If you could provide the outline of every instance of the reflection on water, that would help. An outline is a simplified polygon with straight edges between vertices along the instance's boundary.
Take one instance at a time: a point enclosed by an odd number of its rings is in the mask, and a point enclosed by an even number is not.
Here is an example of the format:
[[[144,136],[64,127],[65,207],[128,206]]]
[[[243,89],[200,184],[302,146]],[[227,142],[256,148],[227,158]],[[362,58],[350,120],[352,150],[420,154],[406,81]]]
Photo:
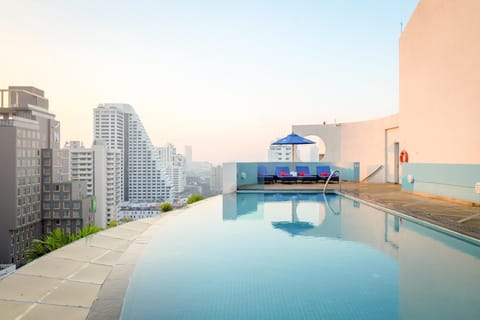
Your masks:
[[[399,319],[478,319],[480,312],[480,246],[419,225],[415,223],[356,202],[336,195],[324,196],[320,194],[282,194],[232,194],[223,196],[223,219],[236,221],[252,219],[268,222],[272,227],[293,237],[314,237],[333,238],[362,243],[392,258],[398,264],[399,302]]]

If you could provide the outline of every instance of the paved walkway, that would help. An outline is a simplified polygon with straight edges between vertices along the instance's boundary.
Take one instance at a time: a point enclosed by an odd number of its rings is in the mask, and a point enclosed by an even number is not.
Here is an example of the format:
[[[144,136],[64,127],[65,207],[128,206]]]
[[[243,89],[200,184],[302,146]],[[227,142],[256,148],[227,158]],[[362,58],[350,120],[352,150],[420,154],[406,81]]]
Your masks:
[[[476,207],[469,205],[443,200],[436,199],[407,192],[401,190],[401,186],[397,184],[371,183],[365,183],[343,182],[341,192],[348,195],[376,204],[431,223],[475,238],[480,240],[480,215],[475,218],[463,223],[458,223],[458,220],[476,214],[480,214],[480,207]],[[243,189],[256,190],[262,189],[271,191],[276,190],[282,191],[289,190],[304,190],[319,191],[323,190],[323,183],[318,184],[314,183],[287,184],[277,183],[276,184],[256,185],[249,186]],[[333,190],[338,190],[338,184],[329,184],[328,189]]]
[[[449,201],[436,199],[401,191],[401,186],[393,184],[359,183],[344,183],[342,186],[342,193],[382,206],[431,223],[480,240],[480,216],[460,224],[457,220],[476,214],[480,214],[480,207],[473,206]]]

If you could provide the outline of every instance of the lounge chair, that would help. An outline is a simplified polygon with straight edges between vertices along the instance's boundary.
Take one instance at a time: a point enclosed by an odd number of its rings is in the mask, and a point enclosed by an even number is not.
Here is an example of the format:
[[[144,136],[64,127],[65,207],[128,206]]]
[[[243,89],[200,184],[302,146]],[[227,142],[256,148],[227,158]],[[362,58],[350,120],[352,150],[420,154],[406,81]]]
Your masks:
[[[318,166],[316,167],[318,179],[321,181],[326,181],[330,175],[331,173],[331,171],[330,166],[326,165],[322,165],[324,166]],[[339,177],[337,173],[335,173],[330,180],[331,181],[339,181]]]
[[[257,179],[259,184],[272,183],[276,182],[275,181],[275,179],[274,175],[269,175],[267,172],[267,168],[264,166],[259,165],[257,171]]]
[[[297,175],[299,179],[302,183],[305,182],[318,182],[318,178],[317,175],[312,175],[309,170],[309,167],[307,166],[296,166],[296,169]]]
[[[296,183],[298,179],[298,177],[290,174],[289,169],[288,167],[276,167],[275,170],[275,175],[276,180],[281,182],[283,183],[287,182],[290,183]]]

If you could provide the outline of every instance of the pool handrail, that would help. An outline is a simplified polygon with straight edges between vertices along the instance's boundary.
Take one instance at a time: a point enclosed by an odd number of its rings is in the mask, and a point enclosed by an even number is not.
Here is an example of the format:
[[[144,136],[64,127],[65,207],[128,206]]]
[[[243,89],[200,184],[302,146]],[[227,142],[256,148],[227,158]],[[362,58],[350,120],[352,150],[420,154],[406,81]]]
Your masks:
[[[323,193],[325,193],[327,186],[332,177],[335,173],[338,173],[339,175],[339,189],[337,190],[341,191],[342,175],[340,170],[336,169],[334,170],[332,170],[329,176],[326,181],[323,189]]]

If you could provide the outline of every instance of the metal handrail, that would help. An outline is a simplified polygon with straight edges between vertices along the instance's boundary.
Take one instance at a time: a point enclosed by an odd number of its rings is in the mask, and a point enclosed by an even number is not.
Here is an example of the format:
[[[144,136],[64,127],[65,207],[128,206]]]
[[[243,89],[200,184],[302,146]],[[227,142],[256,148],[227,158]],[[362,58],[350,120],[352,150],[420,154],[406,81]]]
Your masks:
[[[379,166],[363,179],[359,182],[363,182],[365,181],[374,175],[381,169],[384,167],[383,164],[380,164]]]
[[[339,191],[341,191],[342,175],[340,170],[336,169],[334,170],[332,170],[329,176],[326,181],[323,189],[323,193],[325,193],[326,189],[327,186],[332,177],[336,172],[339,173]]]
[[[337,212],[331,207],[327,197],[325,193],[325,192],[323,193],[324,201],[329,210],[335,214],[333,215],[337,215],[341,214],[342,210],[341,203],[341,197],[337,198],[339,199],[339,211]]]

